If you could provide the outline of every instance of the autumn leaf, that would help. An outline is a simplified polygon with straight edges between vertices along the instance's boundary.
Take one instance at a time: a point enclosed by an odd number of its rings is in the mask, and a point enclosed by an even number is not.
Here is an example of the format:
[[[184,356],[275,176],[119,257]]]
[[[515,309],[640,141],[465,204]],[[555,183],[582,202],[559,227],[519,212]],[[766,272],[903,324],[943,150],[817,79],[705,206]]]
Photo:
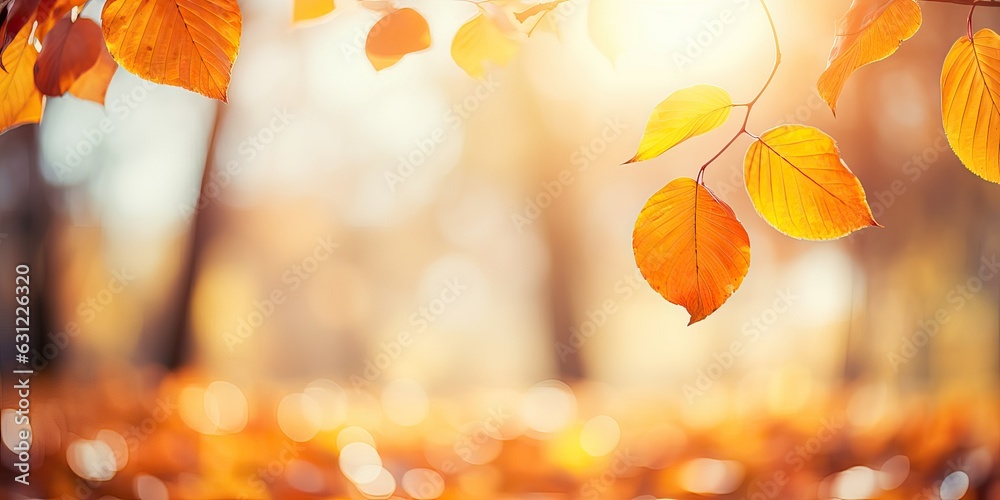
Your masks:
[[[820,94],[834,112],[841,92],[846,81],[854,71],[865,65],[881,60],[893,54],[902,42],[914,35],[920,27],[922,18],[920,9],[915,0],[854,0],[849,10],[838,23],[836,38],[829,59],[828,66],[820,77],[818,84]]]
[[[108,87],[119,65],[114,60],[102,43],[99,57],[93,66],[76,80],[68,91],[73,95],[81,99],[88,100],[103,105],[105,104],[105,98]]]
[[[553,0],[534,5],[526,10],[514,13],[516,20],[522,24],[532,17],[541,14],[549,13],[567,0]]]
[[[6,49],[20,33],[23,27],[30,26],[29,22],[35,14],[40,0],[18,0],[5,4],[0,12],[0,46],[0,53],[4,53]],[[0,68],[6,68],[6,62],[1,62]]]
[[[824,240],[839,238],[859,229],[878,225],[873,216],[860,182],[843,162],[833,139],[818,129],[800,125],[783,125],[767,131],[750,146],[745,158],[744,176],[748,192],[756,210],[768,223],[784,234],[801,239]]]
[[[373,13],[378,13],[380,14],[392,9],[393,5],[393,0],[365,0],[363,1],[357,2],[357,5]]]
[[[733,104],[730,96],[724,89],[707,85],[698,85],[677,91],[659,104],[653,111],[648,122],[636,155],[626,163],[630,163],[647,160],[657,157],[678,144],[692,137],[706,133],[722,125],[728,117]]]
[[[334,0],[294,0],[293,13],[293,22],[297,23],[311,20],[323,17],[332,12],[335,8]]]
[[[505,36],[500,29],[490,18],[483,14],[479,14],[460,28],[454,38],[451,51],[453,59],[465,72],[474,78],[480,79],[485,77],[486,62],[498,66],[506,65],[516,53],[517,44]]]
[[[104,46],[100,27],[90,19],[81,18],[74,22],[68,17],[59,21],[48,35],[34,67],[36,87],[44,94],[51,96],[60,96],[67,92],[76,80],[95,64]]]
[[[28,44],[28,37],[31,31],[31,25],[25,25],[12,41],[1,57],[6,71],[0,72],[0,132],[4,132],[19,125],[30,123],[36,123],[41,119],[43,106],[43,96],[35,86],[33,70],[38,54],[33,44]]]
[[[427,21],[416,11],[410,8],[403,8],[390,13],[378,21],[369,32],[366,42],[366,53],[375,70],[381,70],[389,67],[400,61],[405,55],[430,48],[431,38]]]
[[[975,174],[991,182],[1000,183],[1000,35],[989,29],[981,29],[971,40],[964,35],[952,47],[945,60],[941,80],[944,127],[950,144],[965,166]]]
[[[103,31],[110,53],[123,68],[147,80],[157,83],[182,87],[209,97],[226,101],[232,66],[237,56],[242,25],[241,14],[236,0],[108,0],[102,12]]]
[[[730,208],[707,189],[690,178],[678,178],[668,184],[649,199],[639,215],[633,234],[633,246],[636,263],[647,282],[668,301],[686,308],[690,315],[689,325],[702,320],[720,307],[739,287],[748,271],[750,262],[750,243],[747,233]]]
[[[53,29],[57,22],[64,18],[74,7],[79,7],[85,4],[87,0],[39,0],[36,14],[36,20],[38,23],[35,34],[35,37],[44,42],[46,35]]]

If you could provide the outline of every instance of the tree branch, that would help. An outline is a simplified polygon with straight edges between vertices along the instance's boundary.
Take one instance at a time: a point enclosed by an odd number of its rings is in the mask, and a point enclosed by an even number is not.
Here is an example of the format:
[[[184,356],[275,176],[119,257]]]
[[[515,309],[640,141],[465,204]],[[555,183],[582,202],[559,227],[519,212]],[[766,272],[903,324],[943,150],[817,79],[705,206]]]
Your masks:
[[[700,184],[704,185],[703,179],[704,173],[708,166],[721,156],[739,137],[745,133],[753,137],[755,137],[747,131],[747,125],[752,111],[755,105],[772,83],[781,62],[781,54],[779,38],[777,32],[776,26],[770,11],[767,6],[765,0],[759,0],[768,20],[774,42],[775,57],[773,66],[766,80],[758,92],[750,102],[741,104],[734,104],[734,107],[747,107],[746,113],[740,129],[722,149],[699,169],[696,181]]]
[[[760,0],[761,5],[765,13],[769,23],[773,37],[775,53],[775,60],[770,74],[758,93],[748,104],[747,114],[749,114],[752,108],[771,84],[781,62],[781,53],[779,40],[775,24],[772,16],[764,0]]]
[[[922,0],[923,2],[938,3],[945,3],[969,6],[991,6],[1000,7],[1000,1],[992,0]]]

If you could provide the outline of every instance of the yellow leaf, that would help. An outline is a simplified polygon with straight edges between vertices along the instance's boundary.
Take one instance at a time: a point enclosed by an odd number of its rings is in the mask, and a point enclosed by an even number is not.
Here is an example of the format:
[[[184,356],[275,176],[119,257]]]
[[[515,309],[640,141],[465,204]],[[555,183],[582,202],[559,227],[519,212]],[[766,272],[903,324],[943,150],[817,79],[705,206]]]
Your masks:
[[[316,19],[325,16],[330,13],[335,9],[335,4],[334,0],[294,0],[293,13],[293,22],[296,23]]]
[[[232,67],[238,52],[242,25],[241,14],[236,0],[108,0],[102,11],[103,32],[110,53],[122,67],[142,78],[157,83],[182,87],[209,97],[226,101]]]
[[[721,88],[705,85],[699,85],[680,90],[674,93],[656,107],[650,117],[636,155],[626,163],[631,163],[655,158],[680,143],[692,137],[706,133],[722,125],[728,117],[733,104],[729,94]]]
[[[748,192],[757,212],[770,224],[784,234],[801,239],[824,240],[839,238],[861,228],[879,225],[874,219],[860,182],[843,162],[833,139],[818,129],[799,125],[783,125],[767,131],[750,146],[745,159],[744,176]]]
[[[633,235],[633,246],[636,263],[647,282],[668,301],[686,308],[690,315],[689,325],[702,320],[720,307],[739,287],[747,273],[750,262],[750,243],[747,233],[730,208],[707,189],[690,178],[678,178],[668,184],[647,201],[638,218]]]
[[[989,29],[981,29],[971,41],[965,35],[954,44],[945,61],[941,79],[944,128],[950,144],[965,166],[977,175],[991,182],[1000,183],[1000,35]]]
[[[425,18],[416,11],[410,8],[403,8],[390,13],[378,21],[369,32],[366,42],[366,53],[375,70],[381,70],[389,67],[400,61],[405,55],[430,48],[431,39],[429,27]]]
[[[453,41],[451,51],[453,59],[465,72],[474,78],[482,79],[485,75],[485,63],[489,62],[498,66],[506,65],[515,54],[517,45],[514,41],[507,38],[491,19],[484,14],[480,14],[463,25],[457,32]]]
[[[28,37],[33,26],[29,23],[21,28],[2,55],[2,62],[7,71],[0,71],[0,133],[20,125],[39,122],[42,116],[43,96],[35,86],[33,71],[38,55],[34,45],[28,43]]]
[[[914,35],[920,27],[922,19],[921,11],[915,0],[854,0],[849,10],[838,23],[837,34],[829,59],[828,66],[819,79],[818,84],[820,94],[834,112],[838,99],[845,83],[852,73],[863,66],[883,59],[893,54],[902,42]]]

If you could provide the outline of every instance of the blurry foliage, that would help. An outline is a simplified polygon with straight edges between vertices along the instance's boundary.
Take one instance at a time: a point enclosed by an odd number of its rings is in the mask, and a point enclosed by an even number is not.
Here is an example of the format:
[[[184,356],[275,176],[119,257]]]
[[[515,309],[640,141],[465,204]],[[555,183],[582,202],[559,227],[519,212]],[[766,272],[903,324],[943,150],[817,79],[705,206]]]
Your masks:
[[[756,211],[776,229],[794,238],[821,240],[840,238],[865,227],[878,226],[861,185],[845,163],[833,139],[815,128],[786,124],[759,134],[746,130],[751,111],[774,78],[782,59],[777,32],[765,1],[761,0],[775,42],[775,61],[771,73],[753,100],[735,104],[725,89],[698,85],[674,93],[653,110],[637,154],[627,163],[655,158],[687,139],[723,126],[734,107],[747,108],[741,128],[700,170],[695,186],[669,184],[650,199],[636,222],[634,241],[635,259],[646,280],[669,301],[687,307],[693,323],[714,312],[739,287],[749,268],[749,240],[731,209],[704,184],[703,171],[744,134],[754,139],[745,156],[744,181]],[[41,120],[45,96],[73,95],[101,103],[115,68],[110,59],[145,80],[181,87],[225,102],[240,41],[242,19],[237,0],[108,0],[102,10],[102,30],[93,21],[78,17],[81,0],[10,0],[0,10],[4,74],[0,75],[0,93],[4,94],[0,125],[2,130]],[[970,6],[967,35],[957,41],[946,59],[941,80],[944,126],[948,141],[967,168],[987,180],[1000,183],[1000,36],[988,27],[973,35],[973,15],[977,6],[1000,6],[1000,2],[977,0],[926,0]],[[917,0],[855,0],[838,24],[828,64],[818,83],[819,93],[834,111],[845,82],[860,67],[888,57],[920,28],[922,17]],[[473,78],[485,78],[487,67],[508,64],[522,42],[566,0],[531,3],[504,0],[466,0],[480,11],[458,29],[450,45],[454,62]],[[419,11],[409,7],[398,8],[394,1],[363,1],[359,4],[381,16],[366,35],[365,52],[375,71],[385,70],[409,55],[428,49],[434,43],[429,25]],[[295,0],[292,23],[327,20],[336,8],[334,0]],[[591,21],[590,34],[596,47],[614,63],[617,45]],[[613,10],[596,2],[590,15],[613,15]]]

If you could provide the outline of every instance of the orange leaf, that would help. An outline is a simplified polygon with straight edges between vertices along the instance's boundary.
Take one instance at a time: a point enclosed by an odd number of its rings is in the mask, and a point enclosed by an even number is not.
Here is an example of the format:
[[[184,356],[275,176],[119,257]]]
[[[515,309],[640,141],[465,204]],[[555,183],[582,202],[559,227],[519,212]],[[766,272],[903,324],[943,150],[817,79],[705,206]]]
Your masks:
[[[226,101],[232,67],[237,55],[242,25],[241,14],[236,0],[108,0],[102,12],[103,31],[110,53],[123,68],[147,80],[157,83],[182,87],[209,97]]]
[[[81,18],[74,22],[69,18],[63,18],[55,26],[47,37],[34,68],[36,85],[43,94],[51,96],[60,96],[67,92],[76,80],[94,65],[104,46],[100,27],[90,19]]]
[[[526,10],[515,13],[515,18],[522,24],[530,18],[536,15],[546,13],[553,10],[567,0],[553,0],[550,1],[534,5]]]
[[[100,54],[94,65],[86,72],[78,78],[74,84],[70,87],[69,92],[76,97],[94,102],[103,105],[105,104],[105,98],[107,89],[118,67],[118,65],[111,56],[102,43]]]
[[[748,271],[750,262],[750,244],[748,235],[729,206],[717,198],[705,187],[688,178],[678,178],[668,184],[647,201],[638,218],[633,235],[633,246],[636,263],[647,282],[669,302],[685,307],[691,316],[689,325],[702,320],[720,307],[739,287]]]
[[[839,96],[846,81],[854,71],[865,65],[881,60],[893,54],[902,42],[914,35],[920,27],[922,19],[920,8],[915,0],[854,0],[849,10],[838,23],[837,34],[829,59],[828,66],[819,79],[818,85],[820,94],[834,112]]]
[[[88,0],[41,0],[38,4],[36,19],[38,23],[36,30],[35,37],[44,43],[45,38],[48,32],[54,27],[57,22],[63,18],[75,7],[82,6]]]
[[[335,9],[335,4],[334,0],[294,0],[293,13],[293,22],[296,23],[316,19],[325,16],[330,13]]]
[[[746,154],[744,173],[747,190],[758,213],[770,224],[784,234],[801,239],[822,240],[839,238],[861,228],[879,225],[874,219],[860,182],[843,162],[834,140],[818,129],[799,125],[783,125],[767,131],[751,145]]]
[[[480,14],[463,25],[457,32],[454,38],[451,51],[453,59],[465,72],[474,78],[484,78],[486,69],[485,64],[489,62],[499,66],[507,64],[516,52],[517,44],[505,36],[492,20],[484,14]]]
[[[366,42],[366,54],[376,70],[381,70],[396,64],[407,54],[427,49],[431,42],[429,27],[423,16],[411,8],[403,8],[390,13],[377,22],[369,32]]]
[[[950,144],[965,166],[977,175],[991,182],[1000,183],[1000,36],[989,29],[981,29],[971,40],[964,35],[954,44],[945,61],[941,79],[944,127]]]
[[[40,0],[17,0],[3,6],[0,10],[0,53],[5,52],[7,48],[18,35],[24,26],[33,24],[28,21],[34,16]],[[0,68],[6,68],[6,63],[0,61]]]
[[[2,56],[3,65],[8,69],[4,72],[0,72],[0,118],[0,132],[4,132],[19,125],[30,123],[36,123],[41,119],[43,106],[43,96],[35,86],[33,70],[38,54],[33,45],[28,43],[28,36],[31,31],[31,25],[24,25]]]

